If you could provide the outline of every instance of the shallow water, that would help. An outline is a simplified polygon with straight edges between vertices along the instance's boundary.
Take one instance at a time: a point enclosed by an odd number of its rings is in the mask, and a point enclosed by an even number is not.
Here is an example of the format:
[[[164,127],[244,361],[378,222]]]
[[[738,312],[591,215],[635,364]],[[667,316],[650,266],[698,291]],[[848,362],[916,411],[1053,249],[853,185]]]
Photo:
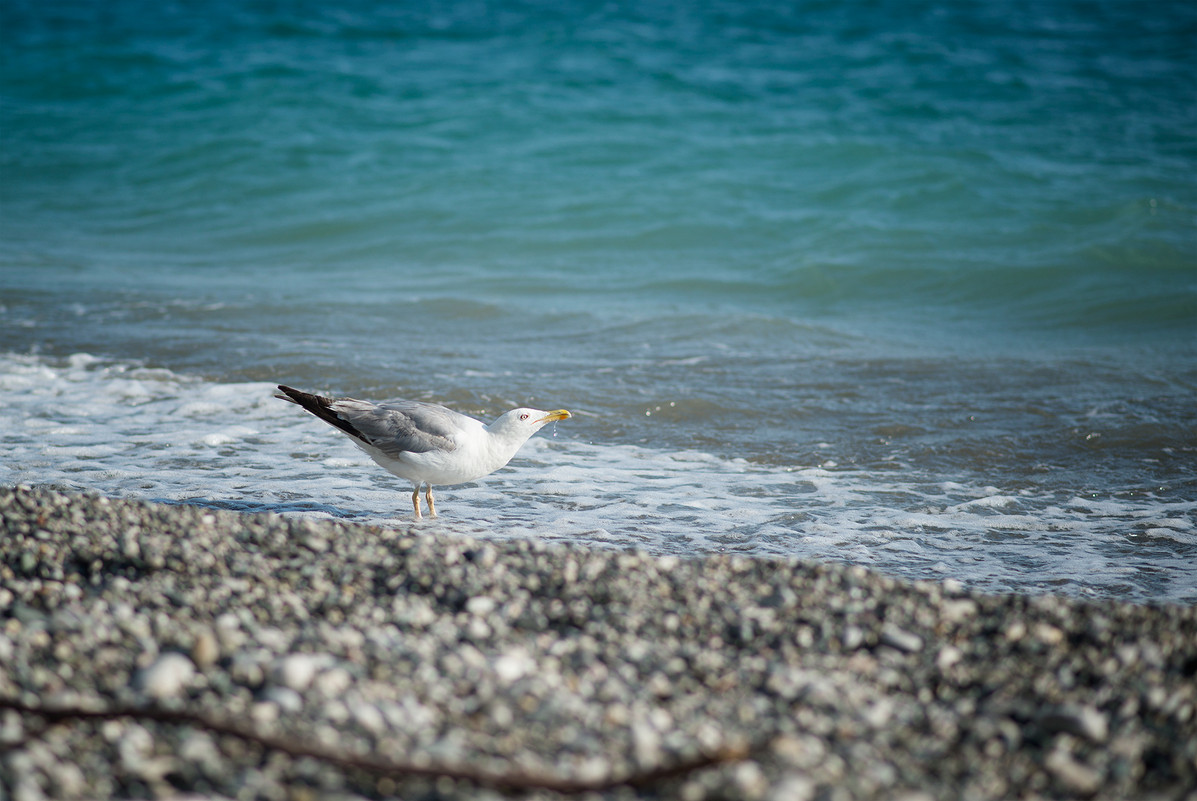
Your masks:
[[[5,394],[0,479],[223,506],[396,523],[407,516],[406,490],[330,429],[270,397],[273,383],[370,398],[414,396],[487,418],[515,405],[570,408],[577,416],[536,437],[507,470],[474,485],[442,490],[443,527],[490,536],[526,536],[685,554],[721,550],[846,560],[913,577],[952,577],[986,589],[1197,601],[1197,207],[1197,13],[1187,4],[977,2],[948,10],[919,4],[739,4],[627,10],[592,3],[460,5],[435,12],[393,10],[366,3],[153,5],[8,2],[0,12],[0,386]]]
[[[607,547],[639,547],[655,553],[686,555],[717,552],[800,556],[858,563],[912,578],[956,578],[986,590],[1048,591],[1160,600],[1193,600],[1197,584],[1190,566],[1197,540],[1191,484],[1098,492],[1099,480],[1074,484],[1040,465],[1036,476],[988,483],[979,472],[956,481],[881,444],[869,464],[838,463],[845,446],[817,442],[796,459],[722,456],[701,449],[586,440],[565,429],[593,433],[598,419],[583,413],[534,437],[507,469],[473,485],[439,490],[441,517],[422,526],[491,538],[529,537]],[[8,455],[0,480],[242,510],[337,518],[388,525],[405,525],[411,514],[407,485],[380,471],[341,434],[273,398],[270,383],[219,383],[79,355],[58,366],[36,356],[0,359],[0,390],[14,400],[4,434]]]

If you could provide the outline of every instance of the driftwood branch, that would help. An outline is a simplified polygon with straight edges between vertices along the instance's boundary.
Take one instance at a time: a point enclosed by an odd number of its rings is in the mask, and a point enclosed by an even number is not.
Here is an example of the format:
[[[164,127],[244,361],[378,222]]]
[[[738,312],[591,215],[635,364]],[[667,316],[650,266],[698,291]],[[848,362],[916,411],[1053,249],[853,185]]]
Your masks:
[[[746,747],[728,747],[669,765],[593,779],[573,779],[525,771],[489,771],[463,766],[418,764],[408,761],[353,754],[292,738],[269,735],[197,712],[138,706],[112,706],[103,708],[28,705],[14,699],[0,698],[0,710],[12,710],[26,717],[38,717],[44,724],[29,731],[23,740],[13,743],[0,743],[0,753],[17,748],[30,739],[38,737],[49,727],[77,721],[98,721],[128,719],[194,727],[216,734],[235,738],[295,758],[308,757],[348,770],[357,770],[395,780],[417,778],[458,780],[505,792],[545,790],[567,795],[611,790],[623,786],[644,787],[716,765],[744,759],[751,750]]]

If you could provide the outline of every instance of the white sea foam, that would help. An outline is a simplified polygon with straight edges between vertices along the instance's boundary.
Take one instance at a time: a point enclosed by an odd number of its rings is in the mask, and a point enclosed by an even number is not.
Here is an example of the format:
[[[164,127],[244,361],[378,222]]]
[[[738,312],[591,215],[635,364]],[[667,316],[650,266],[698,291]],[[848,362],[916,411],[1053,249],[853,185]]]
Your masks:
[[[1187,557],[1197,543],[1196,505],[1191,501],[1053,494],[940,480],[905,469],[876,473],[855,469],[765,465],[703,453],[584,441],[585,430],[564,423],[555,436],[535,436],[505,470],[471,485],[437,490],[442,517],[419,527],[495,539],[527,537],[599,547],[634,547],[683,556],[717,552],[805,557],[859,563],[910,578],[955,578],[984,590],[1051,591],[1157,600],[1197,600],[1197,579]],[[394,526],[410,524],[410,487],[376,467],[340,433],[273,397],[274,385],[262,383],[221,384],[79,354],[60,363],[29,356],[0,355],[0,385],[6,410],[0,420],[0,481],[288,515],[338,518]]]

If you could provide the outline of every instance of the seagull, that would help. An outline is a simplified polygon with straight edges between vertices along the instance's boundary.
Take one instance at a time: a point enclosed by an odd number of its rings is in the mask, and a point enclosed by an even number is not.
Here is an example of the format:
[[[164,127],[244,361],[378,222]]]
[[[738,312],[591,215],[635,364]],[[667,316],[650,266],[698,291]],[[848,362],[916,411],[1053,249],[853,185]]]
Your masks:
[[[437,517],[432,491],[432,485],[454,485],[473,481],[504,467],[528,439],[546,424],[572,417],[568,410],[543,411],[529,408],[516,408],[498,417],[490,425],[437,404],[398,399],[378,403],[350,398],[330,398],[279,385],[276,397],[293,403],[349,435],[357,446],[383,468],[415,485],[412,498],[416,520],[421,519],[420,489],[423,484],[430,517]]]

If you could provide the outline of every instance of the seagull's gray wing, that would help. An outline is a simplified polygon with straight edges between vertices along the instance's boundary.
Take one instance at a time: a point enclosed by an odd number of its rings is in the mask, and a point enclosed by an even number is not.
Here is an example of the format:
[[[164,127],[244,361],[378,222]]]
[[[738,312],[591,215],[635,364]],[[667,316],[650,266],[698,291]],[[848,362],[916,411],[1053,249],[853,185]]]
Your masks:
[[[457,447],[455,435],[467,425],[476,424],[472,419],[440,406],[413,401],[397,400],[379,404],[348,398],[334,400],[328,408],[349,427],[354,436],[392,458],[399,458],[403,452],[422,453],[433,451],[453,451]]]

